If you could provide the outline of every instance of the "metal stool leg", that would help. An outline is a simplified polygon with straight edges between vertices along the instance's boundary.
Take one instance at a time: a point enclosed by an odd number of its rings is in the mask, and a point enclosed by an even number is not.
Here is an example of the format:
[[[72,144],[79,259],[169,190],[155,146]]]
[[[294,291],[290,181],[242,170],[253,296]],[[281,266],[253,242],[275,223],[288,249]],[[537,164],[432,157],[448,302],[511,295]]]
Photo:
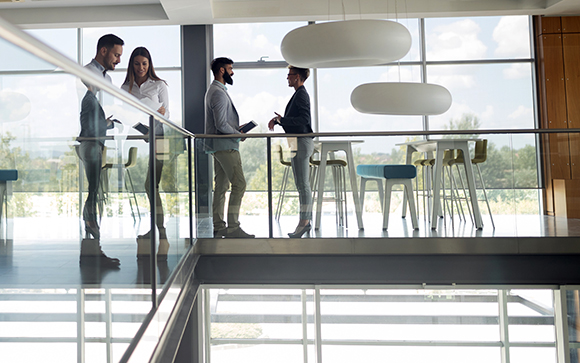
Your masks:
[[[487,206],[490,217],[492,223],[493,229],[495,229],[495,225],[493,219],[488,199],[484,182],[481,171],[479,165],[480,164],[475,164],[477,168],[480,179],[481,180],[482,188],[484,196]]]
[[[128,169],[125,169],[126,173],[128,177],[129,183],[131,187],[131,191],[133,195],[133,200],[134,200],[137,212],[137,216],[138,216],[140,220],[140,211],[139,209],[133,182],[132,183],[132,178]],[[131,198],[129,198],[130,205],[132,214],[134,219],[134,222],[136,222],[135,214],[133,210],[133,206],[131,200]],[[126,184],[126,179],[125,182]]]
[[[275,216],[276,220],[280,220],[281,211],[285,194],[287,184],[289,176],[289,167],[285,167],[283,177],[280,188],[280,192],[276,209],[276,213]]]

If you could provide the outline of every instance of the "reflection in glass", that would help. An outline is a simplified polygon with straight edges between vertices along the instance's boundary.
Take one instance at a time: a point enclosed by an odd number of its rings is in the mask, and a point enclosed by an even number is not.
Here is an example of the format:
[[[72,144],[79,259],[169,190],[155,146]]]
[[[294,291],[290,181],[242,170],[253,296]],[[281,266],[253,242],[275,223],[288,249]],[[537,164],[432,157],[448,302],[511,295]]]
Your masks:
[[[72,29],[32,29],[24,30],[28,33],[55,49],[62,54],[76,61],[78,56],[77,29],[70,28]]]
[[[14,71],[41,70],[54,71],[57,67],[35,56],[8,42],[1,38],[0,39],[0,54],[11,56],[3,56],[0,60],[0,70],[5,71]]]

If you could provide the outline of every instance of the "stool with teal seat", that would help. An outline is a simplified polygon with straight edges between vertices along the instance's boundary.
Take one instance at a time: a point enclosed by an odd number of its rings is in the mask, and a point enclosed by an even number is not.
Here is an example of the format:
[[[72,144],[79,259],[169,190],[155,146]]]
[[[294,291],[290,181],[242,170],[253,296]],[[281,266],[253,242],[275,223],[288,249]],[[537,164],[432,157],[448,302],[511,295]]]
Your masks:
[[[416,177],[417,173],[415,165],[404,165],[369,164],[371,165],[357,165],[357,173],[361,178],[361,203],[364,196],[364,188],[368,180],[380,180],[385,179],[385,187],[383,207],[383,230],[387,230],[388,224],[391,195],[392,187],[399,184],[403,185],[407,198],[411,215],[413,228],[418,230],[418,222],[412,184],[411,180]]]

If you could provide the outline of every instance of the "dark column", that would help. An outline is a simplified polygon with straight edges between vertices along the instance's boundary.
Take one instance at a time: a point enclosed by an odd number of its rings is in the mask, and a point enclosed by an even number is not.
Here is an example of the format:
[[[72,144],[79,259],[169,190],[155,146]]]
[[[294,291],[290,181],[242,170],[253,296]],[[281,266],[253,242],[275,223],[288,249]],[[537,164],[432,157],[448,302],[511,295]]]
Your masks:
[[[204,134],[204,97],[209,81],[209,65],[213,57],[212,25],[189,25],[181,27],[182,39],[182,74],[184,127],[195,134]],[[208,237],[206,233],[213,233],[209,221],[212,190],[212,166],[209,155],[205,154],[202,147],[203,141],[196,139],[194,150],[195,209],[197,232],[198,237]]]
[[[177,352],[174,363],[199,363],[200,340],[198,334],[198,306],[201,292],[196,299],[190,315]]]

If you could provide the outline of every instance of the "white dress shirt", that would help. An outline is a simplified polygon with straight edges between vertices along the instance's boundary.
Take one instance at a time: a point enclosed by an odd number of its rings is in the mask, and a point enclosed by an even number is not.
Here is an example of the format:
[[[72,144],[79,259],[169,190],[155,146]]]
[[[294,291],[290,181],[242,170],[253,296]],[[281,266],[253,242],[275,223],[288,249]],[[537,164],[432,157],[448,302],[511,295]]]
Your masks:
[[[147,98],[154,102],[159,103],[165,108],[165,117],[169,120],[169,100],[167,87],[164,81],[153,80],[149,77],[140,87],[135,81],[130,92],[129,91],[129,84],[127,83],[123,84],[121,88],[131,94],[140,100]]]
[[[90,63],[89,63],[83,67],[89,70],[102,77],[110,83],[112,84],[112,80],[111,78],[106,72],[105,68],[99,63],[94,59],[92,59]],[[101,90],[97,87],[93,87],[93,91],[96,93],[100,91]]]

